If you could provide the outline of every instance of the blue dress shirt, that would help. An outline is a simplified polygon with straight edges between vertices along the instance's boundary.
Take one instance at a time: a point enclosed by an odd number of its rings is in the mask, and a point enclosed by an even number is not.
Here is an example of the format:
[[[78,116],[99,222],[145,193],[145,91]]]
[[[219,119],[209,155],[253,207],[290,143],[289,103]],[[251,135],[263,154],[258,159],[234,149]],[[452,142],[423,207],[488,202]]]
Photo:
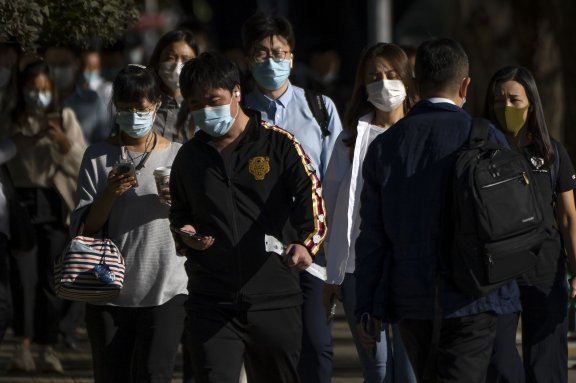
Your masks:
[[[334,145],[342,129],[342,125],[334,103],[329,97],[323,96],[329,118],[328,125],[329,135],[324,137],[318,124],[309,107],[302,88],[294,86],[289,83],[286,91],[278,99],[274,100],[263,94],[257,89],[247,95],[245,99],[245,106],[249,109],[260,111],[262,119],[278,126],[292,133],[300,143],[316,168],[318,177],[321,181],[327,168]]]

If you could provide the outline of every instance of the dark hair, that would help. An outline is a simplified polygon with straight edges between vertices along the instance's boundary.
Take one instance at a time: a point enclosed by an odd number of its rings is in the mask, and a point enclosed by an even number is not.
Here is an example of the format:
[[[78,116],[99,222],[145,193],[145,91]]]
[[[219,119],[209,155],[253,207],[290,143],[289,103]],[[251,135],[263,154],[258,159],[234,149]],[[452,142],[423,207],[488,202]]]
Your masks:
[[[186,99],[191,96],[193,87],[205,91],[203,90],[218,88],[226,89],[232,92],[235,86],[240,84],[239,70],[235,64],[220,54],[211,52],[204,52],[198,57],[185,63],[180,74],[180,86],[183,97]]]
[[[21,117],[24,113],[26,108],[26,104],[24,90],[26,83],[40,75],[44,74],[48,79],[50,83],[50,91],[52,95],[52,99],[50,105],[46,108],[46,112],[61,112],[61,105],[60,107],[58,92],[54,82],[54,76],[51,68],[44,60],[35,60],[26,65],[20,73],[18,77],[18,85],[19,83],[16,109],[15,107],[13,116],[15,120]]]
[[[371,59],[380,57],[388,61],[398,75],[399,78],[403,83],[406,89],[407,95],[404,102],[404,111],[406,112],[411,109],[417,100],[417,94],[412,77],[412,68],[406,54],[399,46],[388,43],[378,43],[366,49],[365,49],[358,63],[351,100],[345,116],[344,125],[350,134],[345,143],[350,148],[352,154],[357,134],[357,125],[360,117],[376,109],[368,100],[368,96],[365,83],[366,67]]]
[[[155,75],[152,71],[145,67],[140,65],[130,64],[120,71],[113,82],[112,93],[112,100],[114,104],[121,102],[131,102],[146,99],[154,103],[160,103],[161,95]]]
[[[486,95],[484,109],[484,117],[488,119],[501,130],[503,130],[495,114],[494,108],[494,104],[497,87],[501,84],[508,81],[516,81],[523,87],[525,91],[530,104],[528,109],[526,125],[527,132],[530,136],[538,154],[544,158],[545,163],[548,167],[555,162],[555,150],[550,137],[545,119],[541,101],[535,80],[533,76],[529,70],[520,66],[508,66],[499,70],[494,74],[489,83]]]
[[[157,43],[153,51],[149,60],[148,68],[152,70],[156,73],[158,69],[160,62],[160,57],[165,48],[174,43],[183,41],[193,50],[196,57],[199,53],[198,45],[195,37],[191,31],[183,29],[176,30],[170,31],[163,35]]]
[[[292,27],[289,21],[282,17],[277,17],[269,16],[260,12],[255,14],[245,21],[242,27],[242,38],[244,50],[246,54],[250,54],[253,47],[257,42],[265,38],[275,36],[283,37],[287,42],[291,50],[293,51],[295,44],[295,40]]]
[[[421,97],[425,97],[437,91],[442,91],[446,90],[453,91],[459,89],[463,79],[469,75],[469,65],[468,58],[464,50],[460,44],[452,39],[444,38],[438,38],[426,41],[419,46],[416,53],[415,70],[415,75]]]

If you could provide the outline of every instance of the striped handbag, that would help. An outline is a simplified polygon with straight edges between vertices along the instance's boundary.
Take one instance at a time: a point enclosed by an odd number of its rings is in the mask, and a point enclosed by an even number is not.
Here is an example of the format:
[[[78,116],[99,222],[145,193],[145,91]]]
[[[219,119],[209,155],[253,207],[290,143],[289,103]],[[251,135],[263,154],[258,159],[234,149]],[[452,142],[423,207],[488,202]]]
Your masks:
[[[83,236],[76,236],[71,240],[63,254],[57,259],[54,266],[55,282],[55,291],[57,296],[64,299],[95,303],[106,303],[118,296],[123,285],[125,270],[125,261],[116,245],[109,239],[102,239]]]

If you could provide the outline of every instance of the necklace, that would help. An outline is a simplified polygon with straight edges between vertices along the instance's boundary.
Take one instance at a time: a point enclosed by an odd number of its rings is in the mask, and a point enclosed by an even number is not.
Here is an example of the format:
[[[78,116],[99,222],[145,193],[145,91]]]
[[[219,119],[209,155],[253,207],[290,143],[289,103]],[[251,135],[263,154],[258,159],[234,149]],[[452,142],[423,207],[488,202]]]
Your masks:
[[[127,151],[128,156],[129,156],[133,163],[135,163],[136,160],[142,158],[148,151],[149,153],[148,149],[151,141],[152,135],[153,134],[151,134],[147,136],[144,148],[144,152],[134,157],[133,158],[130,152],[131,151]]]
[[[122,160],[126,162],[130,162],[134,165],[139,158],[139,163],[135,166],[136,173],[138,176],[140,169],[144,168],[150,156],[150,154],[155,148],[157,144],[157,134],[154,132],[147,137],[143,153],[135,157],[132,157],[126,146],[123,143],[121,135],[119,135],[119,139],[121,146],[121,150]],[[148,150],[151,142],[153,142],[152,147]]]

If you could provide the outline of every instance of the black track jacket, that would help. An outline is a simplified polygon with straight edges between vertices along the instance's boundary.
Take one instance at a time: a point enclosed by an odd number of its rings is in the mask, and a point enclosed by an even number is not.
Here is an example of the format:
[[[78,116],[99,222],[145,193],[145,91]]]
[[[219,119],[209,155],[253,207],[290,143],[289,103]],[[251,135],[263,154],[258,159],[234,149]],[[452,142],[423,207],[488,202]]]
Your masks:
[[[170,184],[172,203],[170,214],[170,222],[175,228],[191,223],[200,234],[213,236],[216,242],[204,252],[188,249],[186,267],[189,278],[188,287],[191,303],[232,305],[243,310],[256,310],[297,306],[302,302],[297,271],[286,266],[279,255],[265,251],[265,234],[274,236],[285,244],[296,243],[304,245],[313,256],[318,251],[326,234],[325,211],[320,184],[310,161],[293,135],[286,131],[251,117],[246,132],[226,163],[216,149],[209,144],[210,137],[201,131],[181,148],[172,166]]]

